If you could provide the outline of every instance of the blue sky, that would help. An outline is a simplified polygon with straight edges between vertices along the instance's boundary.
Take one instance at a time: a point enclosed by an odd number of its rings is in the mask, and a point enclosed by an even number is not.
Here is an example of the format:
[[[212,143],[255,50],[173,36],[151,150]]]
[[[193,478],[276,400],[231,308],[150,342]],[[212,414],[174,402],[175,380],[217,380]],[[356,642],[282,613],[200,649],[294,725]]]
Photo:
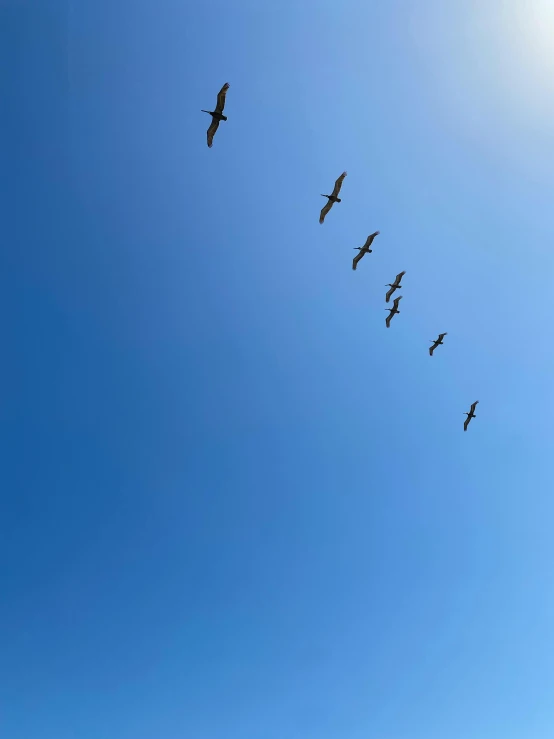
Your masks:
[[[0,4],[3,145],[1,149],[3,236],[2,488],[0,496],[0,679],[2,735],[14,739],[305,739],[551,739],[554,729],[551,419],[554,354],[550,338],[554,164],[553,57],[549,49],[554,14],[542,0],[531,0],[527,15],[516,2],[383,2],[190,3],[135,0],[6,0]],[[207,115],[223,82],[228,81],[227,115],[210,151],[206,146]],[[385,330],[384,286],[405,269],[401,314]],[[346,168],[342,201],[319,226],[320,196]],[[381,230],[372,253],[352,272],[353,251],[373,230]],[[462,414],[478,398],[478,416],[464,435]],[[431,360],[428,341],[444,330],[449,336]]]

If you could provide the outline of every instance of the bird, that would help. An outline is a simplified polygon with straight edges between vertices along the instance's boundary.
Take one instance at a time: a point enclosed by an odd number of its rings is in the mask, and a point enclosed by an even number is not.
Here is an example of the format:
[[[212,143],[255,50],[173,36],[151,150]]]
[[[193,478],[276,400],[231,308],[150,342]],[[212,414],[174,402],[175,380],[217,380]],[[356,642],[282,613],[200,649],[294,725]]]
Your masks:
[[[401,287],[400,283],[403,275],[407,272],[403,271],[396,276],[394,283],[385,285],[391,288],[386,294],[386,302],[388,303],[390,300],[390,298],[395,291]]]
[[[358,262],[361,260],[366,253],[372,253],[372,249],[370,247],[374,239],[381,232],[377,231],[370,235],[368,237],[365,243],[362,247],[355,247],[354,249],[359,251],[358,255],[354,257],[352,265],[352,269],[356,270]]]
[[[321,211],[319,221],[320,224],[323,224],[325,218],[335,202],[339,203],[342,201],[338,196],[344,179],[347,175],[347,172],[345,170],[336,181],[333,191],[331,195],[326,195],[322,194],[322,196],[328,198],[328,201],[324,207]]]
[[[399,302],[402,298],[402,296],[398,296],[393,302],[393,308],[388,309],[384,309],[389,311],[389,315],[386,319],[386,327],[389,328],[391,320],[396,313],[400,313],[399,309],[398,311],[398,306]]]
[[[479,401],[476,401],[471,405],[470,412],[465,414],[467,417],[464,423],[464,432],[467,431],[467,428],[472,418],[476,417],[475,410],[475,408]]]
[[[210,149],[213,143],[213,139],[221,121],[227,121],[227,117],[223,113],[227,91],[230,87],[229,83],[225,83],[218,94],[216,107],[214,111],[202,110],[200,112],[206,112],[212,116],[212,121],[207,131],[207,144]]]
[[[433,352],[438,346],[443,344],[443,338],[447,335],[446,331],[445,333],[441,333],[435,341],[430,341],[433,345],[429,348],[429,352],[430,356],[433,356]]]

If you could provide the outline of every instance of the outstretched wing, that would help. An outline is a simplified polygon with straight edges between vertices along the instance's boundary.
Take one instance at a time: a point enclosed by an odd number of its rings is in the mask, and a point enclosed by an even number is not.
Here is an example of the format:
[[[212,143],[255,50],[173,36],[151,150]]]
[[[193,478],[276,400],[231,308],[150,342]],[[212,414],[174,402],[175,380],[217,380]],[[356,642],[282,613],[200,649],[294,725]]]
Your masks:
[[[217,98],[216,111],[221,114],[223,112],[225,104],[227,90],[228,90],[230,86],[229,83],[225,83],[218,94]]]
[[[364,252],[360,250],[353,260],[352,267],[353,270],[356,270],[358,262],[363,258]]]
[[[430,356],[433,356],[434,349],[437,347],[437,343],[436,342],[430,347],[429,348],[429,352]]]
[[[466,416],[466,420],[464,422],[464,431],[467,431],[467,428],[469,424],[470,420],[470,416]]]
[[[380,232],[377,231],[370,235],[368,237],[364,245],[364,248],[367,249],[370,247],[373,242],[375,238]]]
[[[386,294],[386,302],[388,303],[390,300],[390,298],[394,292],[395,292],[396,288],[395,286],[392,286]]]
[[[480,402],[478,400],[471,405],[471,409],[470,410],[471,414],[474,414],[475,412],[476,405]]]
[[[391,313],[390,312],[386,319],[386,327],[389,328],[390,328],[390,324],[391,320],[393,314]]]
[[[330,211],[333,204],[332,201],[328,200],[328,201],[321,211],[320,215],[319,222],[321,225],[323,223],[326,216],[329,212]]]
[[[442,341],[442,340],[447,334],[447,332],[443,333],[440,333],[438,339],[438,341]]]
[[[335,197],[337,197],[341,189],[344,178],[347,176],[347,172],[345,170],[336,181],[334,187],[332,194]]]
[[[393,308],[396,310],[398,310],[398,306],[399,302],[402,298],[402,296],[398,296],[393,302]]]
[[[219,126],[219,122],[216,118],[212,117],[212,122],[210,126],[207,131],[207,144],[210,149],[213,143],[213,139],[216,132]]]
[[[394,281],[397,286],[401,286],[399,284],[403,276],[406,272],[407,271],[403,271],[396,275],[395,281]]]

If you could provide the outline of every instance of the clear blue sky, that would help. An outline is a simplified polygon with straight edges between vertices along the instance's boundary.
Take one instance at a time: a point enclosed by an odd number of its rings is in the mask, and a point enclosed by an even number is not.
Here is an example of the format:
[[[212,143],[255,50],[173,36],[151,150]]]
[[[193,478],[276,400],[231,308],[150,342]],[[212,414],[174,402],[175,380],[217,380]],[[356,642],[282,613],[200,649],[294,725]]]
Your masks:
[[[542,0],[531,0],[525,18],[515,2],[421,1],[271,2],[184,3],[177,0],[5,0],[0,4],[2,241],[2,481],[0,515],[0,733],[9,739],[551,739],[554,734],[553,474],[552,469],[554,212],[554,54],[549,51],[554,15]],[[205,135],[217,91],[228,80],[227,121],[208,150]],[[385,330],[384,285],[406,269],[400,315]],[[343,202],[319,225],[321,198],[344,168]],[[355,274],[350,268],[354,251],[374,229],[382,232]],[[478,398],[478,415],[464,435],[462,414]],[[432,360],[428,341],[444,330],[449,335]]]

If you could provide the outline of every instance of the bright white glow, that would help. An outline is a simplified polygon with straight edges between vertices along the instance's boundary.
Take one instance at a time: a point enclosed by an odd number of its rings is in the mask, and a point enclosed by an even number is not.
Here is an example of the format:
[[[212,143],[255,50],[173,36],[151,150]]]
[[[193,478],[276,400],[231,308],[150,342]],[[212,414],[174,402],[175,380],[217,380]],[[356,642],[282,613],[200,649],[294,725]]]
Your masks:
[[[554,67],[554,2],[550,0],[521,0],[513,6],[516,31],[520,31],[523,43],[522,52],[527,52],[529,65],[546,71],[551,71]]]
[[[438,3],[420,22],[416,32],[421,52],[429,61],[434,83],[441,88],[441,105],[450,112],[457,126],[467,131],[471,130],[484,138],[495,138],[502,127],[515,125],[524,129],[552,131],[554,122],[554,0],[468,0],[453,6]]]
[[[554,0],[512,0],[511,2],[496,5],[497,14],[488,14],[489,27],[496,38],[499,55],[495,74],[498,84],[498,91],[508,105],[512,115],[532,126],[543,124],[551,125],[554,113],[553,99],[554,93]]]
[[[530,99],[536,96],[540,97],[554,90],[554,0],[511,0],[510,2],[494,3],[482,11],[486,16],[486,22],[492,37],[493,44],[498,44],[499,61],[506,74],[503,82],[509,83],[511,79],[525,97]]]

